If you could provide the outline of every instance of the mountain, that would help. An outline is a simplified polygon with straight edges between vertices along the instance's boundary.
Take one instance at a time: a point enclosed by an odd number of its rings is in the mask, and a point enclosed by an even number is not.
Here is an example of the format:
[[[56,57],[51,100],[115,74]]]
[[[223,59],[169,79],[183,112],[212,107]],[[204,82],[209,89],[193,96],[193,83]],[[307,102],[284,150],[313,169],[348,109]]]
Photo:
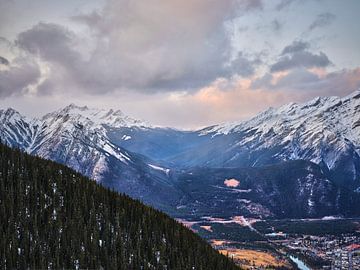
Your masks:
[[[271,108],[246,121],[212,126],[200,130],[184,131],[168,128],[155,127],[125,115],[121,111],[95,109],[71,105],[37,119],[26,118],[12,109],[0,111],[0,138],[8,145],[21,148],[31,154],[56,161],[66,165],[106,186],[139,199],[174,216],[217,215],[233,216],[238,215],[280,217],[320,217],[326,215],[354,216],[359,214],[354,210],[354,204],[360,195],[360,90],[346,97],[320,97],[303,104],[292,103],[276,109]],[[224,184],[225,179],[240,179],[251,191],[246,194]],[[280,188],[285,183],[290,188]],[[292,170],[288,173],[278,174],[287,170]],[[293,208],[294,197],[297,204]]]
[[[130,150],[144,155],[161,163],[175,168],[208,167],[256,167],[275,164],[291,160],[307,160],[319,165],[327,177],[341,186],[355,190],[360,187],[360,90],[344,98],[334,97],[319,97],[302,104],[291,103],[278,108],[271,108],[246,121],[217,125],[194,131],[181,131],[170,129],[152,129],[148,130],[130,129],[113,129],[108,132],[109,136],[113,142]],[[130,136],[131,140],[123,141],[122,136]]]
[[[351,95],[343,98],[333,97],[316,98],[307,103],[301,104],[290,103],[277,109],[271,108],[266,111],[247,121],[226,125],[220,125],[207,128],[200,131],[200,135],[212,137],[211,142],[201,147],[208,153],[216,153],[216,155],[206,154],[192,160],[192,165],[221,166],[229,167],[238,166],[248,166],[253,167],[277,163],[288,160],[307,160],[318,164],[330,179],[342,186],[354,189],[360,188],[360,92],[356,92]],[[185,154],[177,160],[187,159],[190,155]],[[199,149],[195,150],[199,154]]]
[[[128,197],[106,189],[89,179],[62,165],[46,160],[28,155],[20,151],[11,149],[0,143],[0,221],[0,227],[2,234],[0,240],[0,269],[163,269],[238,269],[230,260],[216,251],[197,235],[164,214]]]
[[[110,141],[107,135],[107,128],[129,127],[143,129],[150,128],[144,123],[126,116],[119,111],[90,109],[86,107],[81,107],[71,104],[63,109],[50,113],[39,119],[28,119],[12,109],[0,111],[0,120],[2,124],[0,130],[0,138],[10,146],[17,147],[31,154],[67,165],[80,173],[93,179],[106,186],[120,191],[142,200],[151,205],[155,205],[159,208],[165,210],[170,207],[182,195],[168,180],[168,169],[163,169],[147,158],[128,151]]]

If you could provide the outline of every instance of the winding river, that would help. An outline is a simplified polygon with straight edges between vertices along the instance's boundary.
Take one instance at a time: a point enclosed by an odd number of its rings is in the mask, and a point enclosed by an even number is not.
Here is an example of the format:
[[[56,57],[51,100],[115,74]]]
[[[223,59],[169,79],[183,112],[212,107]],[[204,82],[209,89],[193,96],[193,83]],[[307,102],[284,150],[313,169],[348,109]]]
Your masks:
[[[312,270],[307,266],[306,266],[304,262],[298,258],[291,255],[290,254],[290,259],[295,263],[300,270]]]

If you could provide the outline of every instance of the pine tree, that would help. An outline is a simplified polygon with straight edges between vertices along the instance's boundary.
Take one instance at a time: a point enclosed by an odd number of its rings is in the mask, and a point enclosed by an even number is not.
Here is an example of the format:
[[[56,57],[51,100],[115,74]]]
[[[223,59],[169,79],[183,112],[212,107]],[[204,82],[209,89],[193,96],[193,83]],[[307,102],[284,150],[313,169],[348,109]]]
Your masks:
[[[168,216],[137,201],[100,186],[91,180],[62,165],[36,157],[11,149],[0,143],[0,229],[2,234],[0,238],[0,269],[72,268],[111,269],[193,269],[238,269],[232,261],[220,254],[198,236]]]

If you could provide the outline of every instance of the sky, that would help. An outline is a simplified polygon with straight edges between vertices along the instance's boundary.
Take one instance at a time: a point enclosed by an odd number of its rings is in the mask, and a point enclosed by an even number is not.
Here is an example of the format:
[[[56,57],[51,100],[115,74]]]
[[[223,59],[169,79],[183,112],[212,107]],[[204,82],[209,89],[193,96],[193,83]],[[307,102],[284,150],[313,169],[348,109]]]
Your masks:
[[[175,127],[181,129],[194,129],[218,123],[246,120],[269,107],[275,107],[291,102],[303,102],[318,96],[345,96],[360,88],[360,0],[196,0],[62,0],[0,0],[0,108],[11,107],[28,116],[37,117],[72,103],[106,109],[120,109],[126,114],[146,121],[154,125]]]

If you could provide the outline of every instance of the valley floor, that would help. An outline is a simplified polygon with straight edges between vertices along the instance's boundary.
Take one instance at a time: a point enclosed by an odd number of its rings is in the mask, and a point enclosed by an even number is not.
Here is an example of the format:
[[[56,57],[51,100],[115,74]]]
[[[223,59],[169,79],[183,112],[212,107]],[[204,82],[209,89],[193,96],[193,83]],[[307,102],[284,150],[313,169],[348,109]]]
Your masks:
[[[272,220],[249,219],[241,216],[240,217],[222,218],[204,217],[198,220],[178,220],[209,241],[220,253],[229,255],[238,264],[246,269],[299,269],[303,270],[312,269],[360,269],[360,219],[344,219],[332,217],[320,219]]]
[[[286,259],[271,252],[267,251],[262,251],[247,249],[241,249],[229,248],[227,249],[220,249],[219,252],[232,258],[237,264],[241,265],[243,269],[250,269],[277,268],[281,268],[279,267],[290,269],[293,267]]]

